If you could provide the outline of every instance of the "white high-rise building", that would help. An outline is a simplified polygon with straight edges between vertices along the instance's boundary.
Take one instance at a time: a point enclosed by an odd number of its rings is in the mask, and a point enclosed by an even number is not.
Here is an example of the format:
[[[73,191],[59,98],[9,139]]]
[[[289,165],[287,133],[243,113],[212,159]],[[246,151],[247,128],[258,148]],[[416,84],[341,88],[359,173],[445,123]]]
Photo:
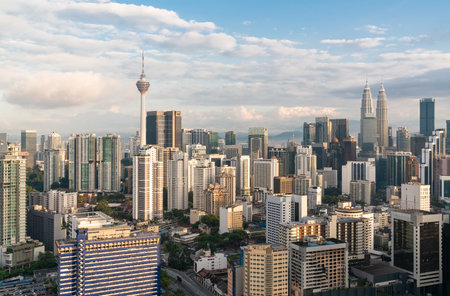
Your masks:
[[[350,193],[350,182],[358,180],[365,180],[373,182],[376,182],[375,159],[370,159],[367,161],[349,161],[346,165],[342,166],[342,193],[349,195]]]
[[[77,209],[77,199],[78,195],[77,192],[68,192],[56,190],[51,190],[47,192],[48,204],[48,209],[51,211],[56,211],[56,213],[68,213],[72,209]]]
[[[312,147],[310,146],[302,147],[304,146],[297,146],[297,154],[295,158],[295,172],[297,176],[304,175],[309,176],[312,182],[312,185],[317,185],[317,156],[312,154]]]
[[[401,189],[401,209],[408,210],[420,210],[430,212],[430,185],[425,185],[418,183],[409,183],[407,184],[402,184]]]
[[[271,159],[255,159],[253,164],[254,166],[254,188],[266,188],[273,192],[274,184],[274,177],[277,177],[279,174],[279,164],[277,158]]]
[[[378,146],[385,147],[389,146],[388,139],[388,112],[387,99],[383,83],[381,84],[378,96],[376,113],[377,121],[377,128],[378,142]]]
[[[193,207],[196,209],[206,210],[206,201],[204,197],[204,192],[210,184],[214,184],[215,180],[215,166],[214,162],[209,161],[205,159],[193,159],[189,161],[189,173],[190,183],[192,188],[193,194]]]
[[[236,181],[238,189],[240,195],[250,195],[251,188],[250,185],[250,175],[251,171],[250,164],[250,156],[246,155],[242,155],[238,157],[237,162],[237,177]]]
[[[52,132],[52,133],[48,135],[47,145],[47,149],[50,150],[55,150],[63,148],[61,144],[61,137],[58,133],[54,132]]]
[[[189,176],[188,157],[187,153],[179,151],[173,155],[173,160],[168,160],[168,210],[177,209],[183,210],[188,208],[188,180]]]
[[[140,78],[137,82],[136,85],[141,95],[141,100],[140,121],[140,147],[144,147],[147,144],[146,139],[146,117],[145,96],[150,86],[150,83],[146,80],[146,76],[144,72],[144,52],[142,52],[142,72]]]
[[[367,79],[366,82],[362,97],[361,107],[360,112],[360,134],[359,145],[362,146],[363,141],[364,121],[363,121],[367,114],[372,114],[374,117],[373,112],[372,98],[370,88],[368,84],[368,83]]]
[[[313,186],[311,187],[309,187],[307,196],[308,196],[307,202],[307,206],[308,210],[312,209],[316,209],[318,205],[321,205],[322,201],[322,189],[321,187]]]
[[[65,150],[61,149],[56,150],[46,150],[44,153],[44,184],[43,182],[44,191],[47,191],[51,189],[51,185],[56,182],[59,182],[61,178],[65,177]]]
[[[422,149],[422,151],[419,174],[421,183],[426,185],[430,185],[430,194],[435,197],[439,196],[438,195],[439,189],[439,176],[438,171],[440,170],[436,167],[437,161],[440,157],[445,155],[446,151],[445,146],[445,130],[439,130],[432,131],[432,136],[428,137],[428,140],[425,144],[425,148]]]
[[[266,200],[266,242],[272,244],[279,244],[279,224],[285,222],[292,222],[301,221],[299,220],[307,215],[307,196],[293,195],[275,196],[269,195]]]
[[[225,208],[220,208],[219,213],[220,218],[220,222],[219,233],[221,234],[225,233],[230,232],[237,229],[241,229],[243,225],[243,205],[239,205],[235,204],[236,205],[229,206]]]
[[[397,131],[396,141],[397,143],[397,151],[409,152],[411,151],[410,142],[410,135],[407,127],[399,127]]]
[[[163,216],[163,163],[157,160],[157,149],[154,147],[148,146],[140,150],[139,154],[133,157],[133,219],[138,220],[145,221],[162,218]]]

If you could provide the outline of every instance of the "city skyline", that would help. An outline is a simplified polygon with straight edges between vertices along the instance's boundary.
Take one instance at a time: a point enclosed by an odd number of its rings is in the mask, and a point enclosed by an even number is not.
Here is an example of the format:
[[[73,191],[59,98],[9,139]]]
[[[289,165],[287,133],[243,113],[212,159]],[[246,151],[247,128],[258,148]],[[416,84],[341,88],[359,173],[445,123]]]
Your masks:
[[[2,70],[8,72],[0,80],[0,108],[4,111],[0,124],[6,132],[16,133],[21,129],[33,128],[44,134],[58,126],[58,132],[63,135],[80,132],[133,134],[139,127],[139,102],[134,84],[139,77],[141,49],[146,52],[146,74],[152,85],[147,96],[147,110],[181,110],[183,117],[183,127],[198,128],[202,127],[221,132],[232,130],[243,132],[252,126],[266,126],[274,135],[284,131],[302,130],[302,123],[324,114],[334,118],[348,118],[352,121],[358,120],[360,97],[367,77],[373,93],[383,81],[388,99],[390,124],[394,127],[407,126],[412,133],[418,132],[419,100],[424,97],[436,98],[436,127],[444,127],[445,111],[450,108],[449,91],[444,78],[450,66],[448,39],[439,27],[448,24],[442,13],[449,4],[438,3],[432,7],[418,2],[405,8],[409,18],[394,12],[386,13],[382,23],[373,16],[362,17],[358,14],[370,8],[373,13],[388,9],[387,2],[364,5],[358,8],[341,7],[337,4],[296,4],[281,2],[277,8],[264,2],[259,6],[248,4],[204,4],[199,11],[179,1],[168,3],[155,1],[152,6],[136,6],[142,3],[89,2],[67,2],[54,5],[49,0],[30,3],[15,2],[0,6],[0,13],[11,29],[0,34],[3,51]],[[433,11],[433,21],[419,25],[413,17]],[[263,16],[270,10],[287,12],[285,18]],[[333,24],[338,13],[340,17],[354,15],[355,19]],[[306,14],[320,10],[324,12],[314,21]],[[319,21],[327,18],[335,30],[331,31]],[[41,18],[31,14],[33,10],[42,12]],[[233,7],[242,9],[233,15]]]

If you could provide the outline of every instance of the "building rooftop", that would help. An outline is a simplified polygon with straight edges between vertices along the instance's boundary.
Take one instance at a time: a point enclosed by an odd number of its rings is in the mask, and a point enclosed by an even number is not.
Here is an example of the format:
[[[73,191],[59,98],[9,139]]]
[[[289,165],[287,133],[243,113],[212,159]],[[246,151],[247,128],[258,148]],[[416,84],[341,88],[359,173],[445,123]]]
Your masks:
[[[303,241],[296,242],[290,243],[296,245],[297,245],[301,247],[308,247],[327,246],[339,244],[345,244],[345,242],[333,238],[329,238],[325,239],[323,237],[315,236],[308,236],[310,237],[305,237]]]
[[[382,275],[398,273],[404,273],[404,271],[400,269],[385,263],[375,263],[377,264],[364,265],[352,267],[355,269],[360,270],[368,274],[375,275]]]

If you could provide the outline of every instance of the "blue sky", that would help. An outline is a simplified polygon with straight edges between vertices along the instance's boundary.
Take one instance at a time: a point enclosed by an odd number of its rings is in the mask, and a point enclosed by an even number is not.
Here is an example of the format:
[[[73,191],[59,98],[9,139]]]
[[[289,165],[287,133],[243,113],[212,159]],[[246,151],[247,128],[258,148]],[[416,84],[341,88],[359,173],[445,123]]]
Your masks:
[[[303,121],[312,121],[317,116],[343,117],[358,120],[361,96],[365,78],[370,82],[375,108],[379,82],[383,80],[388,98],[390,124],[394,127],[408,126],[411,132],[418,131],[418,100],[422,97],[436,97],[437,127],[442,126],[450,108],[450,21],[447,16],[450,6],[446,1],[244,1],[98,1],[11,0],[0,3],[0,27],[9,29],[0,31],[0,129],[16,135],[22,129],[35,129],[44,134],[54,130],[64,135],[83,132],[131,134],[138,128],[139,99],[135,84],[140,72],[140,49],[146,51],[146,72],[151,84],[147,102],[148,110],[175,109],[183,111],[183,127],[192,128],[202,127],[221,132],[231,129],[244,133],[251,126],[267,126],[272,133],[300,130]]]

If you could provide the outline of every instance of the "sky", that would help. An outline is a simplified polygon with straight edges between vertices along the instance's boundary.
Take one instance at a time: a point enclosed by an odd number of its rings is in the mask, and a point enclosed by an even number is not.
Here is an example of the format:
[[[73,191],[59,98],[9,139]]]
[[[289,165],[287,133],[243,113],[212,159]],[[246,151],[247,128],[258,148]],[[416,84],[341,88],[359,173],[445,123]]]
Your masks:
[[[450,110],[450,1],[266,1],[208,0],[135,1],[7,0],[0,3],[0,130],[16,136],[23,129],[33,129],[44,135],[54,130],[64,136],[73,133],[107,133],[132,134],[138,129],[140,100],[135,84],[141,72],[141,50],[145,51],[145,72],[151,84],[147,99],[147,110],[181,110],[184,128],[205,128],[220,132],[231,130],[244,133],[252,126],[265,126],[272,134],[301,130],[304,121],[313,121],[315,117],[349,118],[355,127],[359,118],[361,96],[366,78],[370,83],[375,108],[381,80],[387,92],[390,124],[395,128],[406,125],[412,133],[419,131],[419,98],[432,97],[436,99],[436,127],[443,127]]]

